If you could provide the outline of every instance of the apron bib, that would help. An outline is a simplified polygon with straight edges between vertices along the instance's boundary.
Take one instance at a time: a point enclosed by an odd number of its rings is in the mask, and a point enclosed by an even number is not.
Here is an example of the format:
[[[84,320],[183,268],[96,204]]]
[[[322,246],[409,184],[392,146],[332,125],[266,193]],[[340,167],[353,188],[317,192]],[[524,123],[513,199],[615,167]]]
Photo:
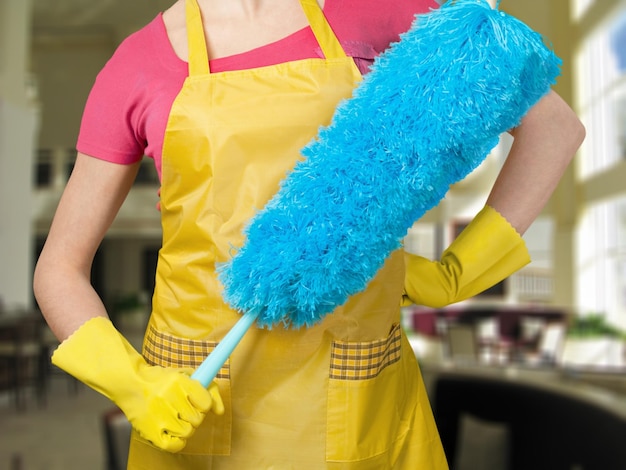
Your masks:
[[[242,233],[245,224],[279,190],[279,184],[300,157],[299,150],[315,137],[320,126],[329,124],[338,102],[349,97],[361,77],[352,59],[347,57],[315,0],[299,0],[326,59],[309,59],[246,70],[210,73],[201,15],[196,0],[186,0],[189,51],[189,75],[171,109],[163,146],[161,202],[163,243],[159,256],[152,313],[142,351],[148,363],[169,367],[197,367],[241,316],[224,304],[214,265],[227,260],[244,241]],[[414,355],[398,323],[404,276],[404,258],[400,251],[394,253],[365,290],[313,327],[290,331],[277,327],[270,331],[251,327],[216,378],[227,409],[223,417],[210,413],[180,454],[161,452],[133,434],[128,467],[132,469],[299,469],[350,468],[369,469],[402,468],[446,469],[445,459]]]

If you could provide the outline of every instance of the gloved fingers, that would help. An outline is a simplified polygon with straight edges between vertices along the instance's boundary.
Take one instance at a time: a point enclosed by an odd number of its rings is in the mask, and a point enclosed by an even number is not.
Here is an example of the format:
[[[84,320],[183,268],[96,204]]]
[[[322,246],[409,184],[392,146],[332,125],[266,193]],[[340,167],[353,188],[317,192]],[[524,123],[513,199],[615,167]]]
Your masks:
[[[206,390],[197,380],[189,379],[194,383],[187,388],[188,395],[188,399],[195,408],[206,413],[211,410],[216,414],[220,415],[224,413],[224,405],[217,384],[213,381]]]
[[[166,402],[159,400],[160,404],[152,407],[154,411],[153,417],[158,424],[160,431],[157,436],[146,437],[153,445],[170,452],[178,452],[185,447],[187,439],[191,437],[197,428],[205,418],[205,413],[210,410],[220,415],[224,413],[224,405],[217,384],[212,383],[207,390],[195,380],[190,380],[190,385],[185,381],[179,390],[180,394],[175,398]]]
[[[188,440],[182,437],[170,434],[168,431],[162,430],[158,435],[154,436],[147,435],[139,431],[139,435],[156,447],[167,452],[176,453],[184,449]]]
[[[190,424],[193,428],[197,428],[201,424],[204,419],[206,412],[198,408],[190,401],[188,396],[187,400],[182,400],[177,403],[177,415],[178,419],[182,420]]]
[[[176,453],[182,451],[186,445],[187,440],[176,436],[171,436],[167,434],[162,437],[161,441],[161,445],[157,446],[161,449],[172,453]]]
[[[167,405],[162,403],[158,404],[152,404],[147,411],[149,412],[143,419],[131,420],[132,425],[142,438],[149,442],[157,448],[170,452],[178,452],[185,447],[187,439],[193,435],[195,428],[188,422],[179,418],[177,411]]]
[[[197,427],[202,421],[204,415],[194,411],[189,411],[193,408],[189,407],[181,414],[179,410],[172,409],[162,415],[159,424],[159,436],[158,438],[166,450],[170,448],[177,448],[180,443],[184,447],[186,440],[193,435]],[[193,420],[198,424],[192,424]],[[174,406],[178,407],[179,403]]]
[[[189,374],[194,371],[190,369],[167,369],[152,367],[145,373],[154,374],[151,380],[159,388],[153,388],[155,396],[159,396],[161,400],[166,403],[170,403],[177,412],[182,412],[186,417],[191,412],[187,410],[192,408],[202,413],[208,412],[211,408],[213,400],[211,396],[200,382],[191,378]]]
[[[201,424],[206,414],[210,409],[212,405],[212,398],[205,388],[197,381],[190,378],[185,372],[177,373],[167,392],[163,393],[161,399],[170,406],[176,419],[187,423],[195,429]]]
[[[148,413],[152,415],[158,427],[172,436],[186,437],[192,434],[195,429],[202,421],[211,404],[211,399],[206,390],[196,381],[183,374],[174,372],[160,390],[153,390],[154,394],[149,401],[149,408]],[[207,403],[204,408],[196,406],[190,398],[195,395],[204,395]]]
[[[202,423],[207,412],[212,410],[217,414],[223,414],[224,410],[224,406],[216,382],[211,383],[207,391],[199,382],[188,377],[184,370],[183,373],[184,377],[178,383],[180,395],[176,400],[176,404],[178,411],[178,416],[189,423],[196,428]]]
[[[213,397],[201,383],[188,377],[188,383],[183,384],[187,399],[191,405],[198,410],[207,413],[213,405]]]

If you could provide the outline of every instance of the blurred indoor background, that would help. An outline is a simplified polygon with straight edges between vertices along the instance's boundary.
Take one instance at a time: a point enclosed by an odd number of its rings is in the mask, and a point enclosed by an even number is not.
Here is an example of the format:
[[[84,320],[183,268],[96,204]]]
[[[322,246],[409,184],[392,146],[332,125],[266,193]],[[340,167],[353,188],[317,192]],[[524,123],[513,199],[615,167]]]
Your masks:
[[[422,367],[438,420],[446,418],[438,410],[447,405],[442,378],[469,384],[478,378],[491,384],[512,384],[533,392],[572,398],[578,406],[607,411],[624,432],[626,419],[626,170],[626,0],[503,0],[500,7],[540,32],[563,60],[562,73],[555,88],[576,111],[587,128],[587,139],[544,212],[524,236],[532,257],[532,263],[483,295],[445,309],[406,308],[403,322]],[[39,319],[31,285],[33,268],[75,157],[75,143],[85,100],[97,74],[122,39],[173,3],[169,0],[0,0],[0,469],[90,469],[117,468],[111,456],[116,445],[113,429],[128,430],[109,402],[48,365],[47,358],[56,343]],[[119,328],[139,345],[149,310],[161,233],[157,203],[158,178],[150,160],[146,158],[134,187],[97,254],[92,273],[93,282]],[[452,188],[444,200],[411,228],[405,242],[408,250],[436,259],[483,204],[510,145],[510,137],[503,136],[500,144],[472,175]],[[482,444],[465,445],[460,438],[449,455],[456,469],[513,469],[521,457],[510,450],[520,444],[512,436],[506,416],[486,418],[475,409],[472,422],[463,421],[466,437],[486,436]],[[549,468],[624,470],[626,464],[608,465],[593,453],[591,457],[570,457],[570,466]],[[559,445],[553,434],[560,433],[572,453],[571,423],[560,420],[547,441]],[[471,463],[471,449],[482,449],[487,442],[491,462]],[[498,393],[491,403],[504,401],[502,392],[483,389],[482,394]],[[538,462],[532,469],[548,468]]]

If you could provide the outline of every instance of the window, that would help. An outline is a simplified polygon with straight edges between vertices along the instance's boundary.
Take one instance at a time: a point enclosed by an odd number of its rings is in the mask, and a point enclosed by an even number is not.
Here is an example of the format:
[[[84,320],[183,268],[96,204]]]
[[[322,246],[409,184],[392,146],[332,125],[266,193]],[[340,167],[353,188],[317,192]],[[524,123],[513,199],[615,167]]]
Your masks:
[[[626,198],[621,198],[590,206],[584,214],[580,228],[578,240],[578,302],[581,314],[598,313],[604,314],[609,322],[626,330]]]
[[[34,181],[37,188],[50,188],[54,186],[64,187],[74,168],[77,152],[75,148],[39,148],[37,155],[37,160],[35,164]],[[135,185],[141,186],[150,185],[159,185],[158,175],[152,159],[144,156],[135,181]]]
[[[52,152],[48,149],[39,149],[37,153],[37,160],[34,174],[35,180],[35,187],[42,188],[51,186],[53,181],[53,165]]]
[[[596,0],[572,0],[572,9],[571,7],[573,19],[576,20],[580,19],[588,10],[592,6]]]
[[[69,148],[65,150],[63,157],[63,162],[65,170],[65,181],[68,180],[73,170],[75,163],[77,152],[76,148]]]
[[[626,4],[618,12],[612,15],[598,28],[589,34],[582,42],[576,65],[579,82],[578,92],[580,105],[580,115],[587,128],[587,137],[581,152],[580,177],[585,179],[601,171],[605,171],[626,157]]]
[[[593,177],[602,178],[613,170],[622,171],[626,156],[626,1],[616,1],[611,8],[608,2],[597,0],[574,0],[577,6],[582,8],[580,25],[594,25],[581,30],[581,38],[575,64],[578,83],[579,114],[587,129],[587,136],[580,153],[579,176],[583,186]],[[599,318],[611,327],[626,331],[626,199],[623,185],[612,183],[606,189],[604,199],[583,201],[582,212],[577,229],[575,302],[578,312],[582,317]],[[602,350],[595,351],[593,356],[584,357],[585,363],[596,365],[611,365],[624,364],[624,358],[620,352],[613,354],[613,346],[602,346]],[[590,18],[584,18],[584,12],[588,10]]]
[[[144,157],[141,163],[137,176],[135,180],[135,185],[158,185],[159,183],[158,174],[155,167],[154,161],[150,158]]]

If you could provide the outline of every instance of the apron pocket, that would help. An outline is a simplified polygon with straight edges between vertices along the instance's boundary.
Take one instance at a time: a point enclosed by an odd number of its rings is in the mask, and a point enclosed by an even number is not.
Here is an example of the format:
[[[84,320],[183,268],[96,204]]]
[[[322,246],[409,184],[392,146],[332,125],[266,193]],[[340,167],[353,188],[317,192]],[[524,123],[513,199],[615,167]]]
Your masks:
[[[402,357],[402,333],[400,325],[395,325],[387,338],[369,342],[350,342],[334,341],[332,346],[329,385],[326,445],[326,461],[343,462],[352,462],[362,460],[393,451],[397,448],[396,443],[401,442],[411,428],[417,402],[417,391],[415,378],[408,377],[409,371]]]
[[[230,365],[228,360],[218,373],[215,380],[218,386],[225,408],[224,414],[219,416],[210,411],[180,453],[184,454],[219,455],[230,455],[232,419],[231,410]],[[219,344],[214,341],[189,340],[158,331],[151,324],[146,334],[143,350],[143,355],[148,364],[166,367],[196,369],[206,357]]]

